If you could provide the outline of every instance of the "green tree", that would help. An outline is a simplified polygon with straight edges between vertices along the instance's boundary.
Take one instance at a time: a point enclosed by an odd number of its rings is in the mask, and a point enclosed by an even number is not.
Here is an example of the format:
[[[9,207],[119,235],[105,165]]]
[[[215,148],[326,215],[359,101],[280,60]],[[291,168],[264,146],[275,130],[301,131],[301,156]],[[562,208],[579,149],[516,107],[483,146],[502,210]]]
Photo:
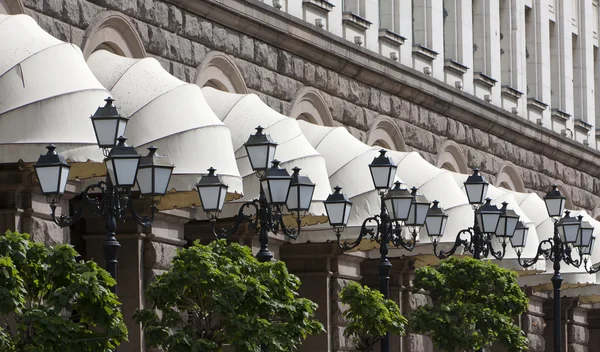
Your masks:
[[[0,316],[2,320],[0,324],[0,351],[5,352],[17,351],[22,352],[90,352],[104,351],[117,346],[128,337],[117,296],[109,290],[116,283],[109,274],[92,261],[76,261],[76,251],[69,245],[59,245],[49,248],[29,240],[29,235],[7,231],[5,236],[0,236]]]
[[[257,351],[260,345],[265,344],[270,352],[295,350],[307,335],[322,332],[324,327],[313,317],[318,305],[307,299],[298,297],[299,279],[288,272],[284,263],[280,261],[261,263],[254,258],[249,248],[219,240],[205,246],[195,242],[191,247],[179,251],[170,270],[157,278],[146,291],[146,297],[152,305],[152,309],[138,310],[134,316],[137,322],[141,322],[144,330],[146,343],[151,347],[159,347],[170,352],[203,352],[220,351],[223,345],[231,345],[238,351]]]
[[[467,258],[462,259],[450,258],[442,261],[437,268],[423,267],[416,270],[413,289],[426,291],[430,295],[433,304],[419,307],[410,316],[410,329],[417,333],[429,335],[437,348],[447,352],[470,351],[477,350],[498,342],[511,352],[523,351],[527,350],[528,342],[524,333],[513,319],[527,310],[528,299],[517,283],[516,273],[499,267],[491,262]]]
[[[342,303],[348,305],[348,309],[344,312],[344,316],[347,321],[347,325],[344,333],[346,337],[351,339],[358,351],[365,352],[373,351],[374,345],[384,337],[388,333],[402,335],[405,333],[406,318],[401,315],[400,310],[396,302],[385,298],[380,292],[354,282],[351,282],[341,291],[340,296]]]

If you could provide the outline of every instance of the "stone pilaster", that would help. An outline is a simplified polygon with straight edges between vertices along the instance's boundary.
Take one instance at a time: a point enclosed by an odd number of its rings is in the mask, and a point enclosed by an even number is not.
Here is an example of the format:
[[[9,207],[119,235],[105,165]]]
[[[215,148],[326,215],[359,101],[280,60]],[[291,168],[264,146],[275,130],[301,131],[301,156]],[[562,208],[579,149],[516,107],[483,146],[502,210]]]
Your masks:
[[[521,327],[529,339],[529,343],[528,347],[530,352],[545,352],[546,342],[544,336],[544,331],[550,328],[544,320],[544,302],[549,297],[545,294],[541,293],[528,292],[530,302],[526,313],[521,316]]]
[[[588,313],[588,333],[589,337],[588,344],[588,351],[600,351],[600,303],[594,303]]]
[[[343,318],[344,306],[340,303],[339,294],[348,281],[360,281],[360,263],[364,258],[364,253],[358,253],[344,254],[335,243],[304,243],[302,244],[286,244],[280,247],[281,260],[285,261],[289,271],[299,277],[302,283],[299,292],[301,296],[310,299],[319,305],[315,315],[324,326],[327,332],[314,336],[310,336],[302,345],[299,351],[351,351],[352,349],[343,335],[345,322]]]

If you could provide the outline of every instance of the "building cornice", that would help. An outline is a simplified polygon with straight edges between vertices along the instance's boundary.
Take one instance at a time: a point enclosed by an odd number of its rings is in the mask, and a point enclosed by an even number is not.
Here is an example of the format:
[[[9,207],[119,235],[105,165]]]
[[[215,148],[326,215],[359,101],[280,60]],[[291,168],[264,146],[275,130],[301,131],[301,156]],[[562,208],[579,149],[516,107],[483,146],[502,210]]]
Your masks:
[[[353,46],[347,41],[324,30],[316,29],[312,25],[256,0],[166,0],[186,10],[285,50],[289,50],[300,56],[354,79],[431,109],[463,123],[475,127],[516,145],[593,175],[600,173],[600,152],[592,149],[552,131],[481,100],[471,94],[455,89],[451,86],[364,48]]]

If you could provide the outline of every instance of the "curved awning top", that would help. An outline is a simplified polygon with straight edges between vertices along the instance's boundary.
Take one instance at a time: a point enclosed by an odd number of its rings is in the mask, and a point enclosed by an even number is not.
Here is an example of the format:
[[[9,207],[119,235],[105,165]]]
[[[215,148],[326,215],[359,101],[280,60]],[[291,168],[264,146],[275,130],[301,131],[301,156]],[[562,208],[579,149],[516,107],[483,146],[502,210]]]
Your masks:
[[[71,44],[63,42],[46,33],[31,17],[24,15],[0,15],[0,47],[2,51],[0,58],[0,162],[16,162],[20,160],[28,163],[35,162],[47,144],[54,143],[59,153],[75,164],[71,171],[71,178],[92,176],[96,170],[89,165],[83,169],[76,165],[88,161],[103,162],[103,155],[97,144],[92,124],[89,118],[110,94],[97,80],[87,66],[79,48]]]
[[[172,76],[154,58],[130,59],[102,50],[94,53],[88,58],[88,64],[101,83],[110,89],[122,114],[130,118],[126,133],[128,143],[134,145],[140,154],[147,154],[146,148],[152,145],[158,146],[160,155],[165,155],[175,167],[170,184],[170,191],[160,204],[161,208],[186,207],[199,204],[200,200],[194,188],[201,176],[207,173],[207,168],[214,167],[228,186],[229,199],[239,198],[243,191],[242,180],[235,159],[230,130],[213,112],[204,98],[201,90],[197,85],[184,82]]]

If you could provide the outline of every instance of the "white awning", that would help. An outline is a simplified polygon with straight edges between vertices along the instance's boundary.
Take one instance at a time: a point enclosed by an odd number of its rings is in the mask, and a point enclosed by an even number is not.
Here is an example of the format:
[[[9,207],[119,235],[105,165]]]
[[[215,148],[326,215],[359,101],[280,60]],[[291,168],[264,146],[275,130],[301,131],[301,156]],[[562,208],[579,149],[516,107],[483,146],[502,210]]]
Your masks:
[[[57,151],[72,163],[70,179],[90,177],[98,171],[98,166],[87,162],[102,163],[103,155],[97,144],[92,124],[89,118],[110,94],[97,80],[87,66],[80,49],[76,46],[59,40],[46,33],[31,17],[24,15],[0,15],[0,132],[0,162],[7,163],[22,161],[29,163],[36,162],[40,154],[45,153],[45,146],[53,142],[57,147]],[[81,163],[86,163],[83,168]]]
[[[218,117],[231,129],[232,141],[240,173],[244,178],[244,197],[240,202],[250,200],[259,196],[259,183],[251,167],[243,145],[251,134],[255,133],[255,128],[260,124],[278,145],[275,158],[281,162],[281,167],[287,168],[291,172],[291,168],[296,166],[302,169],[300,174],[308,176],[311,180],[316,185],[309,214],[303,218],[303,224],[313,224],[326,221],[325,210],[322,202],[326,199],[331,190],[324,158],[311,145],[302,132],[296,120],[280,114],[261,101],[259,97],[253,94],[242,95],[224,92],[208,87],[202,89],[208,103]],[[240,203],[234,202],[225,206],[222,217],[232,216],[236,214]],[[196,218],[205,218],[202,210],[198,209]]]
[[[128,144],[134,145],[140,154],[145,155],[149,146],[154,145],[158,147],[158,154],[166,156],[175,167],[169,186],[170,192],[161,200],[160,207],[164,209],[189,207],[201,203],[194,186],[210,167],[216,168],[224,183],[228,185],[229,200],[239,198],[243,192],[242,179],[238,170],[231,141],[232,137],[229,129],[213,112],[205,100],[201,90],[197,85],[184,82],[172,76],[154,58],[130,59],[102,50],[94,53],[88,58],[88,65],[103,85],[111,91],[121,114],[130,117],[126,133]]]

